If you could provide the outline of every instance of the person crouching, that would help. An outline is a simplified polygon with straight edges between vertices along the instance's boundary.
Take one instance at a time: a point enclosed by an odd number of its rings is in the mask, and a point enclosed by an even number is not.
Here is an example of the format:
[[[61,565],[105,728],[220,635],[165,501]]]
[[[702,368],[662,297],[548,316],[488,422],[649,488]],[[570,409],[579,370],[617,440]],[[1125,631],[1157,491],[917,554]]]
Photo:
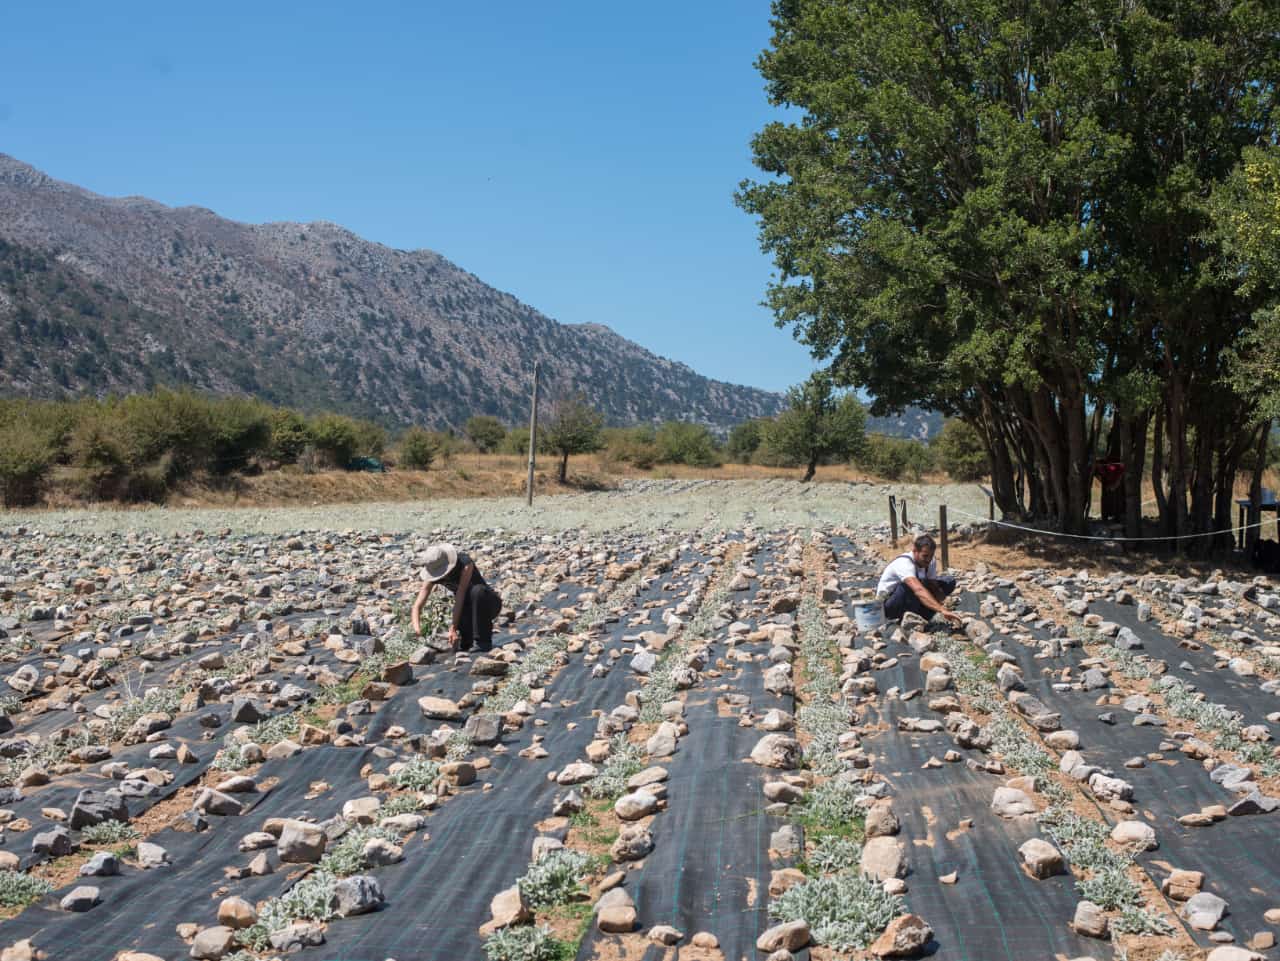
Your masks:
[[[936,548],[935,540],[927,534],[916,538],[912,552],[903,554],[889,563],[882,575],[877,588],[877,596],[883,599],[886,619],[898,622],[907,611],[912,612],[928,620],[935,614],[941,614],[950,622],[958,624],[963,620],[958,613],[948,610],[942,603],[956,588],[956,578],[939,576],[934,556]]]
[[[450,544],[433,544],[426,552],[422,586],[412,606],[411,621],[414,634],[420,634],[420,612],[435,586],[439,584],[453,593],[451,624],[448,637],[451,647],[467,651],[473,647],[482,652],[491,651],[493,644],[493,625],[502,607],[501,596],[488,585],[471,558]]]

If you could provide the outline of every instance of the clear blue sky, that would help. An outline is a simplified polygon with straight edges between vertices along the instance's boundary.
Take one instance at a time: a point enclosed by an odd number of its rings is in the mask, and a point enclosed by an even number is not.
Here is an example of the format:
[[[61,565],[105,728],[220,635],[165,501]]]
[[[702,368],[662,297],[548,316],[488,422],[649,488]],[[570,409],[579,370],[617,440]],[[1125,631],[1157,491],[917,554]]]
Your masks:
[[[769,39],[769,0],[657,0],[631,5],[572,0],[490,0],[486,3],[284,2],[62,2],[9,4],[0,33],[0,149],[57,177],[108,195],[144,195],[172,205],[196,204],[245,222],[332,220],[365,237],[399,248],[429,248],[562,322],[604,322],[632,340],[716,378],[779,390],[804,378],[814,365],[760,303],[773,266],[758,249],[755,222],[731,203],[738,182],[753,175],[748,140],[771,115],[753,60]]]

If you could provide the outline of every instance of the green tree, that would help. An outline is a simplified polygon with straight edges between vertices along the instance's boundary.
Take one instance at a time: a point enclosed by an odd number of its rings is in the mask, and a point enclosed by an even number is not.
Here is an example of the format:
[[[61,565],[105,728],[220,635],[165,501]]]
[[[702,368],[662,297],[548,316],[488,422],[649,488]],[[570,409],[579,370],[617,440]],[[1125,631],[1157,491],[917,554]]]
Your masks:
[[[269,419],[271,437],[268,446],[268,455],[283,464],[295,464],[305,448],[313,441],[305,418],[295,411],[287,408],[277,408],[272,410]]]
[[[542,449],[561,458],[558,476],[562,484],[567,481],[567,463],[571,455],[593,452],[602,448],[603,415],[590,406],[582,394],[574,394],[560,400],[555,404],[544,428],[539,428],[539,442]]]
[[[422,428],[415,426],[407,429],[400,439],[399,464],[402,468],[421,470],[428,470],[439,452],[439,443],[436,437]]]
[[[509,429],[498,448],[500,452],[508,455],[527,456],[529,444],[529,431],[527,427],[520,426]]]
[[[803,384],[792,387],[788,392],[789,409],[780,414],[767,430],[768,444],[777,454],[806,466],[803,483],[811,480],[819,463],[831,460],[847,460],[860,450],[864,442],[866,417],[864,408],[851,392],[840,396],[835,392],[833,378],[829,370],[822,369],[814,372]]]
[[[989,474],[989,465],[987,451],[982,437],[974,427],[960,419],[947,419],[939,434],[932,439],[930,446],[934,452],[937,464],[954,480],[960,482],[980,480]]]
[[[855,458],[857,465],[874,476],[889,480],[900,480],[905,476],[918,482],[923,474],[934,467],[930,449],[918,440],[877,434],[868,434],[864,445]]]
[[[464,432],[481,453],[491,453],[501,444],[507,433],[505,426],[495,417],[487,415],[474,415],[468,419],[464,427]]]
[[[746,464],[751,463],[753,456],[760,446],[766,422],[759,419],[753,419],[735,425],[731,430],[726,443],[725,452],[729,460],[736,463]]]
[[[357,454],[359,441],[359,427],[352,418],[335,414],[323,414],[312,419],[309,425],[309,433],[317,450],[326,454],[334,466],[344,469]]]
[[[210,410],[209,467],[213,473],[225,475],[244,469],[251,457],[265,452],[271,444],[272,430],[269,408],[260,402],[245,398],[226,398],[213,403]]]
[[[1051,518],[1067,532],[1085,528],[1094,459],[1112,441],[1126,463],[1126,528],[1138,534],[1148,431],[1153,422],[1153,487],[1164,526],[1177,535],[1227,526],[1236,463],[1256,431],[1251,403],[1223,385],[1231,350],[1251,327],[1255,303],[1221,274],[1206,200],[1252,144],[1277,140],[1273,100],[1280,69],[1280,6],[1266,0],[1208,3],[1074,4],[969,0],[884,3],[775,0],[772,43],[758,60],[772,102],[796,117],[769,124],[754,140],[755,162],[769,177],[742,185],[738,202],[759,219],[761,241],[779,269],[768,297],[777,319],[831,365],[839,383],[867,389],[877,415],[916,405],[966,419],[978,429],[991,459],[994,490],[1002,508]]]
[[[719,466],[722,461],[717,443],[707,427],[703,425],[676,421],[667,421],[656,430],[654,437],[658,461],[665,463],[675,463],[699,467]]]
[[[0,426],[0,494],[6,507],[30,506],[37,503],[43,490],[47,474],[55,455],[48,436],[30,430],[21,423]]]

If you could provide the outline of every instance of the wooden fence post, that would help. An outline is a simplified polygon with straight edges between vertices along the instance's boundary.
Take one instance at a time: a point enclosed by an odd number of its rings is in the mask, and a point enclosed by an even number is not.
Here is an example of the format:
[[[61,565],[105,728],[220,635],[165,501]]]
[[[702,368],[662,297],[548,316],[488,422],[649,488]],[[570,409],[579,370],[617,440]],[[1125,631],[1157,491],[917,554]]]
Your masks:
[[[949,569],[948,533],[947,514],[947,507],[944,505],[940,505],[939,512],[940,543],[941,557],[941,566],[943,571]]]
[[[892,542],[895,549],[898,545],[898,529],[896,505],[896,499],[893,495],[889,495],[889,512]]]

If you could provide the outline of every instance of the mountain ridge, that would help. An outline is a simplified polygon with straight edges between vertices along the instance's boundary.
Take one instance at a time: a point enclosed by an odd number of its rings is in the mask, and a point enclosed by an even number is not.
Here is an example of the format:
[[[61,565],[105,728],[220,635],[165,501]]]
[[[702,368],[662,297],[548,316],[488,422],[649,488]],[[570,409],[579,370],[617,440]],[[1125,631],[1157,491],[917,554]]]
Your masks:
[[[58,397],[84,390],[122,392],[168,381],[220,393],[250,393],[293,406],[345,410],[387,422],[457,428],[472,413],[489,413],[513,423],[524,419],[532,360],[542,360],[553,394],[580,389],[616,424],[689,419],[721,430],[748,418],[773,414],[784,404],[781,395],[703,377],[687,365],[654,354],[599,323],[561,324],[428,249],[405,251],[367,240],[332,222],[246,224],[226,219],[201,206],[170,207],[145,197],[108,198],[52,177],[16,159],[0,153],[0,238],[8,242],[5,287],[0,287],[0,391]]]

